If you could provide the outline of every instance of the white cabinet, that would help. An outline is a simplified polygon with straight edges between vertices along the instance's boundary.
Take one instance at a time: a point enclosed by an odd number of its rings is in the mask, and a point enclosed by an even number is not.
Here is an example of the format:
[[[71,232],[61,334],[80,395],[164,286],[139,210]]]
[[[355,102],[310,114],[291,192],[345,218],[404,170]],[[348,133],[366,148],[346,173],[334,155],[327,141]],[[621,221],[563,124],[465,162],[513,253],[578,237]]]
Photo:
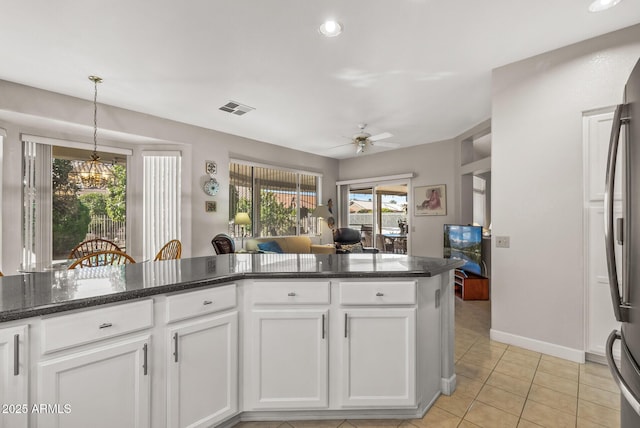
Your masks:
[[[167,365],[167,426],[172,428],[185,427],[209,427],[237,413],[238,407],[238,312],[231,312],[223,315],[202,317],[194,321],[184,322],[167,329],[168,356]],[[217,301],[219,296],[214,294],[211,301]]]
[[[38,428],[100,428],[129,427],[144,428],[150,426],[150,385],[148,365],[149,334],[120,340],[105,344],[94,345],[89,349],[68,353],[60,357],[43,361],[38,364],[38,380],[37,403],[55,406],[37,414]]]
[[[251,369],[249,401],[251,409],[291,409],[328,407],[328,340],[327,333],[328,309],[307,309],[284,307],[277,310],[252,310],[250,365]]]
[[[416,401],[416,308],[374,308],[372,309],[346,309],[341,312],[344,328],[342,346],[341,405],[346,407],[353,406],[379,407],[414,406]]]
[[[27,333],[29,328],[25,325],[16,327],[0,329],[0,406],[0,428],[26,428],[28,424],[28,416],[30,409],[28,398],[28,383],[29,377],[28,354],[29,350]]]

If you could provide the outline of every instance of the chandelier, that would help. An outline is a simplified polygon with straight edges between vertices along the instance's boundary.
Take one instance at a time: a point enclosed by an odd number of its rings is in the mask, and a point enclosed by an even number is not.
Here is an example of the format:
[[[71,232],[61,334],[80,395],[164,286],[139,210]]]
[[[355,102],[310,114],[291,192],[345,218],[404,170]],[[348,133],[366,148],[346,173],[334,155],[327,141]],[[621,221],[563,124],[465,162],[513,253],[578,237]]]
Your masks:
[[[79,185],[84,189],[105,189],[109,185],[114,183],[115,178],[111,169],[112,165],[106,164],[100,161],[100,157],[97,153],[97,85],[102,82],[102,78],[93,75],[88,77],[94,84],[94,133],[93,135],[94,149],[90,160],[84,161],[75,167],[74,174]]]

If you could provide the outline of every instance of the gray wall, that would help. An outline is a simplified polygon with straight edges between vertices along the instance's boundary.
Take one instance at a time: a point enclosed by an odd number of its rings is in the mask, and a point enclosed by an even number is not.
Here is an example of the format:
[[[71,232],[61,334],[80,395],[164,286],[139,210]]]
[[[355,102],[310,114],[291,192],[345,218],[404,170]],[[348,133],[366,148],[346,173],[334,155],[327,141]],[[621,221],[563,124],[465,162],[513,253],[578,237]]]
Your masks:
[[[458,146],[452,139],[408,148],[373,154],[366,154],[353,158],[341,160],[339,166],[339,180],[345,180],[395,175],[393,174],[411,173],[415,174],[408,197],[409,205],[408,221],[410,230],[410,254],[417,256],[423,256],[442,257],[443,239],[443,224],[448,223],[456,223],[457,209],[458,163]],[[411,206],[415,205],[413,188],[418,186],[446,184],[447,198],[447,216],[415,216]]]
[[[335,197],[335,184],[338,174],[338,160],[302,152],[114,107],[100,105],[98,119],[99,131],[98,144],[126,147],[134,149],[129,170],[129,197],[131,248],[132,255],[140,257],[141,249],[138,243],[142,241],[141,202],[142,162],[140,153],[143,148],[164,149],[172,148],[183,151],[183,242],[185,246],[183,256],[198,256],[214,254],[209,240],[217,233],[228,231],[228,162],[233,157],[323,173],[323,200]],[[19,263],[19,248],[21,240],[21,133],[92,143],[93,108],[92,102],[0,80],[0,127],[8,131],[2,150],[2,248],[0,269],[6,273],[14,273]],[[200,189],[206,177],[204,160],[216,160],[218,167],[217,179],[221,184],[221,192],[214,198],[209,197]],[[217,213],[205,213],[205,200],[217,200]]]
[[[640,56],[640,25],[550,52],[494,70],[492,100],[492,212],[493,234],[511,236],[511,248],[492,248],[492,337],[502,334],[518,340],[540,341],[551,347],[550,351],[574,359],[584,348],[584,310],[585,298],[583,246],[583,198],[582,111],[621,103],[624,85],[633,66]]]

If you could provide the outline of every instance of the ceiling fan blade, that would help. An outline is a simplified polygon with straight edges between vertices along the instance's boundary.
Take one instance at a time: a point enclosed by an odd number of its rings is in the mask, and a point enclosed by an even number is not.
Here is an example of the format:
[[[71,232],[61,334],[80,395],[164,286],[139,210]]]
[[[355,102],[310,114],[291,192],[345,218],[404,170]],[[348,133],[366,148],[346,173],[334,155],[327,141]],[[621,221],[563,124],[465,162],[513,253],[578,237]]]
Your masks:
[[[371,136],[367,139],[370,141],[378,141],[384,139],[389,138],[393,136],[394,135],[388,132],[384,132],[373,136]]]
[[[328,150],[330,150],[334,149],[351,145],[353,145],[353,142],[347,142],[349,143],[344,143],[339,145],[333,146],[328,148]]]
[[[375,146],[379,147],[383,147],[396,148],[400,146],[398,143],[391,142],[387,142],[377,141],[376,143],[375,141]]]

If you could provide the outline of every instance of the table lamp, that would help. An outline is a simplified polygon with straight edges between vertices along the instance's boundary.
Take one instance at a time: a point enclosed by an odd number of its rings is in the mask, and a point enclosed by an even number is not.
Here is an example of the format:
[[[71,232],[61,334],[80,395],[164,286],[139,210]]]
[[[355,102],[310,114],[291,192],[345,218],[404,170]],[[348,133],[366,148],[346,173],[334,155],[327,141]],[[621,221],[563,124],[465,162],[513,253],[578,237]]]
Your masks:
[[[247,225],[251,224],[251,220],[248,213],[244,212],[238,212],[235,216],[234,221],[235,225],[240,225],[241,227],[241,235],[242,237],[241,242],[241,246],[244,251],[244,248],[245,225]]]
[[[331,212],[329,210],[327,206],[322,205],[318,205],[314,210],[313,212],[313,216],[318,218],[325,219],[325,220],[333,216]],[[320,244],[322,244],[322,229],[320,232]]]

